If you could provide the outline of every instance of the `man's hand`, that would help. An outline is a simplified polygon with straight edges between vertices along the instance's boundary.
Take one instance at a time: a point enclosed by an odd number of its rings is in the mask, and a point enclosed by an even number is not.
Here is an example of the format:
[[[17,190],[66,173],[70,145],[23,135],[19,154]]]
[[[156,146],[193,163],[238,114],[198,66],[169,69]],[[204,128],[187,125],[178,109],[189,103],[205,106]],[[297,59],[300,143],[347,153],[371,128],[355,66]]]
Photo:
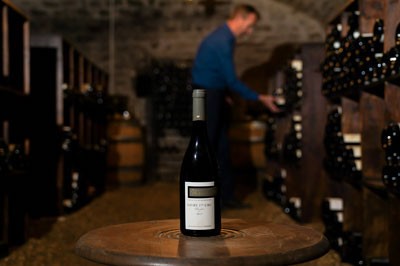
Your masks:
[[[271,112],[276,113],[282,111],[276,106],[275,101],[275,97],[271,95],[261,94],[260,94],[258,99],[262,102],[262,104],[268,108]]]

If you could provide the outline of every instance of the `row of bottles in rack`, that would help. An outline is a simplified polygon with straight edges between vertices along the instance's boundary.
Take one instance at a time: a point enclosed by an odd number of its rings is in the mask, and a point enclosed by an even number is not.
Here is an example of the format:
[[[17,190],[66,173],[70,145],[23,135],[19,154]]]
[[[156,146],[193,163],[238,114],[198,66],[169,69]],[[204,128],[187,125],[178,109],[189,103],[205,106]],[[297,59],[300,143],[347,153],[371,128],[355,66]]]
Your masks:
[[[271,117],[267,120],[266,132],[264,140],[265,145],[265,149],[264,154],[268,159],[278,161],[282,160],[286,162],[292,162],[296,163],[300,161],[302,157],[302,116],[297,112],[292,114],[292,115],[288,132],[285,134],[282,142],[278,142],[276,137],[277,125],[279,118],[275,118]]]
[[[64,125],[60,129],[60,134],[59,147],[63,172],[62,203],[64,211],[69,212],[76,210],[83,206],[95,196],[103,192],[105,188],[107,160],[107,148],[108,144],[107,140],[106,131],[107,119],[114,112],[119,112],[120,104],[117,97],[113,97],[87,84],[84,92],[79,92],[69,88],[64,84]]]
[[[330,243],[332,249],[336,251],[340,257],[342,262],[345,262],[354,265],[384,266],[389,265],[389,259],[384,257],[372,257],[367,259],[364,257],[363,246],[363,234],[358,231],[345,230],[344,225],[344,213],[345,203],[342,197],[328,197],[322,200],[321,209],[322,221],[325,227],[324,234]]]
[[[342,133],[342,110],[340,106],[335,106],[328,114],[325,127],[324,138],[325,157],[324,158],[324,168],[332,179],[337,180],[344,180],[355,185],[359,185],[362,180],[362,162],[361,133]]]
[[[262,192],[264,197],[269,200],[281,207],[283,211],[293,219],[297,221],[301,221],[302,213],[301,206],[302,202],[300,197],[287,197],[287,189],[286,182],[287,172],[285,168],[281,168],[275,174],[271,176],[267,176],[263,179],[262,186]]]
[[[8,143],[4,140],[0,138],[0,172],[2,177],[8,173],[15,171],[28,171],[29,167],[29,157],[25,148],[25,144],[21,143]]]
[[[384,151],[386,164],[382,170],[382,180],[388,191],[396,195],[400,195],[400,123],[390,122],[382,131],[381,137],[381,141],[382,147]]]
[[[373,28],[373,32],[369,33],[361,33],[359,27],[359,17],[360,13],[357,9],[348,16],[347,27],[340,23],[336,23],[328,34],[325,41],[325,49],[326,55],[321,65],[321,69],[323,78],[322,92],[328,99],[337,100],[341,95],[358,101],[361,91],[365,91],[383,97],[384,93],[384,81],[388,81],[399,85],[398,78],[400,71],[400,23],[398,26],[394,37],[395,41],[395,45],[385,53],[384,50],[384,38],[389,38],[392,36],[384,36],[384,22],[381,18],[376,20]],[[343,32],[344,28],[348,28],[347,34]]]
[[[297,163],[302,157],[302,118],[300,112],[301,102],[303,95],[303,62],[299,59],[292,59],[283,67],[282,71],[278,71],[276,77],[276,83],[277,87],[273,90],[272,94],[276,97],[275,103],[281,110],[281,112],[274,114],[270,114],[266,122],[266,131],[264,140],[265,146],[264,154],[269,160],[291,162]],[[277,132],[282,130],[277,128],[286,123],[290,123],[285,129],[284,139],[277,141]]]
[[[272,93],[276,99],[275,104],[281,109],[281,113],[278,115],[282,115],[288,114],[299,108],[301,103],[301,100],[303,96],[303,92],[302,88],[303,84],[302,80],[303,78],[303,64],[302,60],[298,59],[292,59],[283,67],[282,71],[279,71],[277,75],[277,86]]]
[[[192,90],[190,85],[191,81],[190,66],[185,62],[176,62],[168,60],[162,61],[154,60],[145,68],[139,72],[136,82],[136,94],[140,97],[149,97],[152,101],[153,115],[152,119],[154,124],[154,131],[162,138],[166,130],[177,130],[183,136],[189,136],[191,131],[190,94]]]
[[[324,159],[324,168],[332,179],[337,180],[344,180],[352,184],[357,186],[361,185],[363,176],[362,171],[362,158],[361,133],[343,133],[341,124],[342,116],[342,110],[340,106],[335,106],[328,114],[324,137],[325,156]],[[382,174],[381,178],[388,191],[396,195],[400,195],[400,123],[389,122],[386,127],[382,129],[381,136],[381,146],[384,152],[385,160],[386,164],[382,167]]]
[[[30,172],[29,141],[27,140],[23,143],[12,143],[8,141],[6,137],[0,139],[0,229],[0,257],[8,255],[10,245],[21,245],[26,239],[25,223],[29,206],[26,205],[27,194],[32,192],[27,190],[29,186],[21,185],[22,184],[28,184],[30,180],[29,170]]]

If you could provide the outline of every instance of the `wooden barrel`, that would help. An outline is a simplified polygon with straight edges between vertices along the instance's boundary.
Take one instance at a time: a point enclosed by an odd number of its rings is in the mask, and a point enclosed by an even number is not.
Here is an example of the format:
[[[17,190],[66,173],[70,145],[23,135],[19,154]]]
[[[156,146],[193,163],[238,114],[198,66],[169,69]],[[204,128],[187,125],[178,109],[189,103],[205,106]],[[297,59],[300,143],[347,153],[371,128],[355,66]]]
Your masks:
[[[144,170],[145,152],[142,127],[136,122],[131,120],[115,119],[108,122],[107,135],[109,142],[107,158],[108,168],[108,174],[109,184],[128,184],[139,183],[143,182]]]
[[[237,168],[244,167],[253,167],[258,169],[262,169],[266,167],[266,157],[264,153],[265,146],[264,142],[264,138],[266,129],[266,124],[262,121],[240,121],[232,124],[229,130],[229,134],[231,149],[231,155],[233,167]]]

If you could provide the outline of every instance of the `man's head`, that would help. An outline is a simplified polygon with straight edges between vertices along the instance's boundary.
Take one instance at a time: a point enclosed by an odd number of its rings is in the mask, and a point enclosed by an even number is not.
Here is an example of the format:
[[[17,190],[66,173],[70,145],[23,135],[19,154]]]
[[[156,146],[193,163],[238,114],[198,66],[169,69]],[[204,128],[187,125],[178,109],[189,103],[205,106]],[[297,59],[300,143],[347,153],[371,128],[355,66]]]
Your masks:
[[[238,4],[233,9],[228,20],[228,24],[232,31],[235,36],[238,37],[245,35],[251,34],[253,32],[253,28],[256,23],[260,18],[260,14],[252,5],[244,4]]]

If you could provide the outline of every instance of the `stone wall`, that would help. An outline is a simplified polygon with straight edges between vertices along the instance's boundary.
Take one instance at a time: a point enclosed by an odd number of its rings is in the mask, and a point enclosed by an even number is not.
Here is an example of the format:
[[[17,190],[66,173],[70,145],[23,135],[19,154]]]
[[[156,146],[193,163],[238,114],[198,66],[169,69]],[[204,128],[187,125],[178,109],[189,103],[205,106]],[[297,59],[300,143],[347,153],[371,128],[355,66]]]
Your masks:
[[[130,109],[142,124],[145,124],[145,99],[140,99],[135,96],[134,82],[138,69],[148,64],[150,58],[172,58],[176,60],[189,60],[193,58],[197,47],[202,37],[213,28],[223,22],[228,14],[232,4],[239,1],[159,0],[36,0],[13,0],[13,3],[29,16],[31,33],[54,33],[62,35],[70,41],[97,64],[106,70],[114,69],[115,73],[111,78],[110,92],[128,95],[130,99]],[[298,12],[302,8],[290,6],[279,1],[269,0],[254,0],[248,2],[255,5],[260,11],[262,18],[254,34],[245,42],[239,41],[236,53],[237,70],[239,75],[247,69],[263,64],[267,61],[275,47],[283,43],[319,42],[323,40],[325,33],[322,23],[303,12]],[[203,3],[222,3],[212,7]],[[110,44],[114,45],[115,49],[110,54]],[[109,21],[115,21],[114,28]],[[325,2],[344,2],[339,0]],[[305,1],[309,5],[311,1]]]

